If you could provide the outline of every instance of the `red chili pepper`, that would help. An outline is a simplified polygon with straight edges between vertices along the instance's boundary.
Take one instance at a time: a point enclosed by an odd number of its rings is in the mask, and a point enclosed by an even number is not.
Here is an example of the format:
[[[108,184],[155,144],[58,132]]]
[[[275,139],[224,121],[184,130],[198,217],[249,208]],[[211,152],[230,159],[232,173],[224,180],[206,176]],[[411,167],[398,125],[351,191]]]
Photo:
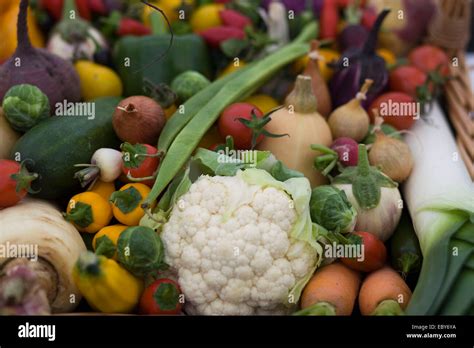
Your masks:
[[[212,47],[219,47],[220,43],[230,39],[245,39],[245,33],[243,29],[232,27],[222,26],[210,28],[199,33],[208,44]]]
[[[64,4],[64,0],[41,0],[40,6],[43,8],[51,15],[54,20],[59,21],[62,17],[63,8]],[[88,4],[88,0],[75,0],[76,6],[78,10],[81,17],[89,21],[92,17]]]
[[[335,39],[337,35],[337,30],[339,19],[339,15],[338,4],[337,0],[324,0],[324,2],[321,13],[320,20],[320,28],[321,26],[320,35],[320,39]]]
[[[124,36],[128,35],[139,36],[143,36],[150,35],[152,30],[140,22],[134,19],[124,17],[124,18],[121,19],[117,29],[116,32],[118,36]]]
[[[252,21],[247,17],[243,15],[236,11],[228,9],[220,10],[219,14],[224,26],[233,27],[243,29],[248,26],[252,25]]]
[[[104,16],[108,14],[108,10],[103,0],[88,0],[88,5],[91,12],[99,15]]]
[[[361,19],[361,23],[366,29],[370,30],[374,24],[377,18],[377,14],[375,10],[373,8],[369,7],[363,10]]]
[[[57,21],[58,20],[62,17],[62,13],[63,1],[65,0],[41,0],[40,5],[43,9],[44,9],[51,15],[53,19]]]
[[[76,0],[76,5],[80,15],[82,18],[87,20],[90,21],[92,17],[92,15],[89,7],[88,0]]]

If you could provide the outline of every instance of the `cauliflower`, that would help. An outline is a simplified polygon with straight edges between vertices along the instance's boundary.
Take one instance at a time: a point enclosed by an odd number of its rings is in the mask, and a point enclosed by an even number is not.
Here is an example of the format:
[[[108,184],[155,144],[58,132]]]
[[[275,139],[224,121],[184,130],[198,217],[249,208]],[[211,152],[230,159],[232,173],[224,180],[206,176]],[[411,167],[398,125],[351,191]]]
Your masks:
[[[298,299],[300,290],[314,271],[320,259],[320,247],[312,234],[308,203],[311,192],[309,182],[304,178],[291,179],[283,183],[276,180],[263,170],[252,169],[238,172],[236,176],[200,176],[173,206],[168,220],[164,225],[161,235],[165,248],[165,260],[177,274],[179,283],[186,299],[186,311],[191,314],[211,315],[285,314]]]

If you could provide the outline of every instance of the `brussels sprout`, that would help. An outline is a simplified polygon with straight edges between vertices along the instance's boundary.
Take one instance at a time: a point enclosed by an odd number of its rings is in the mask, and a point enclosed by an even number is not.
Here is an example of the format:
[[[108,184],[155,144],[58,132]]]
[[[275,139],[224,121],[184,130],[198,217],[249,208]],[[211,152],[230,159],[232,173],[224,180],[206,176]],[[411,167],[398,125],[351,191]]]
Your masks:
[[[50,104],[48,98],[38,87],[27,84],[21,84],[10,88],[4,97],[2,106],[7,119],[9,122],[12,128],[18,131],[25,132],[43,120],[50,116]]]
[[[210,81],[206,77],[200,73],[195,71],[186,71],[179,75],[173,80],[171,84],[171,88],[176,94],[180,102],[184,102],[209,85]]]
[[[121,233],[117,243],[117,251],[118,261],[129,271],[133,274],[139,277],[144,277],[150,274],[166,267],[163,261],[164,257],[164,247],[160,237],[154,230],[148,227],[140,226],[128,228]]]
[[[343,233],[350,232],[354,229],[356,221],[356,211],[348,200],[345,192],[335,187],[327,185],[323,185],[313,189],[310,204],[310,213],[313,221],[330,231]]]

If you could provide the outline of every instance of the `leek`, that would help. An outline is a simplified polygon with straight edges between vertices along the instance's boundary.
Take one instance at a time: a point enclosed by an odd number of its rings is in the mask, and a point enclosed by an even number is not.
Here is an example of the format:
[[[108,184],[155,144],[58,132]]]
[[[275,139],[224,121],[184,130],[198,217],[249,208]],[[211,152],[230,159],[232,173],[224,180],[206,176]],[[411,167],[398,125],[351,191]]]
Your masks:
[[[459,315],[472,313],[474,302],[474,186],[458,153],[454,138],[439,106],[436,103],[428,116],[430,122],[418,121],[413,129],[413,134],[407,135],[405,139],[412,151],[415,165],[412,173],[403,188],[405,200],[412,218],[424,258],[419,279],[406,313],[413,315]]]

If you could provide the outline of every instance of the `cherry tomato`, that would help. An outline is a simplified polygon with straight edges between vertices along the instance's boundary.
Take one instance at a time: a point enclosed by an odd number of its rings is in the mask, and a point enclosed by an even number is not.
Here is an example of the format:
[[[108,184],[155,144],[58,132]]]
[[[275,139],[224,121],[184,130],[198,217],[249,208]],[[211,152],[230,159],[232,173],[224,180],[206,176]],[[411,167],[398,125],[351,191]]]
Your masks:
[[[233,137],[234,143],[236,149],[246,150],[251,148],[252,136],[252,130],[241,123],[238,119],[241,118],[251,120],[252,112],[259,118],[263,117],[263,113],[254,105],[247,103],[236,103],[227,107],[222,113],[218,121],[218,125],[219,131],[222,137],[225,138],[229,135]],[[263,139],[263,135],[257,138],[257,143]]]
[[[354,232],[354,234],[362,238],[363,252],[363,256],[359,260],[357,257],[353,258],[341,258],[342,262],[349,267],[355,270],[365,272],[371,272],[379,269],[383,267],[386,261],[387,255],[385,246],[383,242],[379,240],[376,236],[370,233],[366,232]]]
[[[4,208],[12,206],[16,204],[25,197],[30,187],[31,182],[37,178],[37,174],[29,173],[24,165],[12,160],[0,159],[0,208]]]
[[[416,88],[422,85],[426,82],[427,77],[426,73],[414,66],[400,66],[393,70],[390,74],[389,80],[390,90],[405,93],[409,95],[414,98],[417,98]]]
[[[411,64],[426,73],[437,70],[439,68],[439,72],[445,77],[449,75],[449,66],[450,60],[446,53],[441,49],[435,46],[429,45],[425,45],[414,48],[409,54],[408,58]]]
[[[377,114],[383,118],[385,124],[388,124],[400,130],[405,130],[411,128],[416,120],[417,114],[421,110],[417,110],[418,104],[412,97],[407,94],[399,92],[388,92],[377,97],[371,104],[369,108],[369,112],[373,122],[375,118],[375,110],[377,110]]]
[[[128,143],[122,143],[121,148],[123,155],[122,171],[125,176],[130,175],[131,177],[139,179],[149,177],[154,177],[156,171],[160,161],[159,152],[155,147],[147,144],[140,144],[132,145]],[[148,186],[153,186],[155,179],[149,179],[144,181],[138,181]]]
[[[147,314],[161,314],[165,315],[176,314],[180,314],[183,304],[181,300],[181,291],[178,284],[173,280],[166,278],[162,278],[157,280],[145,289],[141,297],[139,305],[140,313]]]

